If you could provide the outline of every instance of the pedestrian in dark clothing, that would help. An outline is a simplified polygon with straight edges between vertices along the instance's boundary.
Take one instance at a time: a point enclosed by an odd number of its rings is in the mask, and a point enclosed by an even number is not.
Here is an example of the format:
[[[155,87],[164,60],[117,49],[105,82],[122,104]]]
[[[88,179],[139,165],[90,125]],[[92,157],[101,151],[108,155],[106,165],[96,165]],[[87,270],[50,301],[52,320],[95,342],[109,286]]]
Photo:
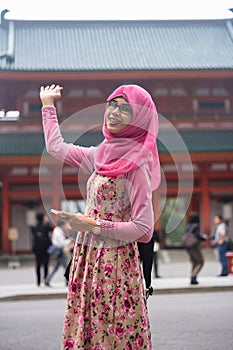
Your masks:
[[[48,275],[49,255],[47,251],[51,243],[50,237],[50,233],[53,229],[52,225],[49,221],[47,216],[43,213],[38,213],[36,217],[37,219],[37,224],[36,226],[32,228],[32,246],[33,252],[35,256],[36,274],[37,278],[37,285],[40,286],[41,282],[41,268],[43,265],[44,271],[44,281]]]
[[[50,282],[53,277],[61,265],[62,266],[65,272],[66,269],[68,264],[68,251],[70,251],[70,246],[73,241],[73,239],[69,237],[69,233],[71,228],[68,222],[60,219],[57,222],[56,226],[53,231],[52,236],[52,242],[53,246],[57,248],[57,252],[55,261],[54,266],[52,270],[48,275],[45,280],[45,284],[46,286],[50,286]]]
[[[201,236],[200,233],[199,215],[196,213],[191,213],[188,222],[185,232],[190,232],[190,234],[192,234],[198,239],[198,243],[194,246],[190,248],[186,248],[186,250],[189,256],[192,265],[191,272],[191,279],[190,284],[194,285],[198,285],[197,276],[198,274],[202,268],[204,264],[204,260],[203,255],[201,249],[201,242],[206,240],[205,235]]]
[[[138,242],[138,246],[140,259],[142,263],[143,273],[144,278],[145,282],[146,292],[146,296],[148,299],[149,295],[153,295],[153,288],[151,285],[151,277],[153,261],[153,260],[154,240],[153,235],[151,239],[148,243],[144,243]]]
[[[153,232],[154,245],[153,250],[153,254],[154,272],[154,276],[155,278],[159,278],[162,276],[159,276],[158,271],[158,252],[160,248],[161,239],[160,238],[159,232],[155,229]]]

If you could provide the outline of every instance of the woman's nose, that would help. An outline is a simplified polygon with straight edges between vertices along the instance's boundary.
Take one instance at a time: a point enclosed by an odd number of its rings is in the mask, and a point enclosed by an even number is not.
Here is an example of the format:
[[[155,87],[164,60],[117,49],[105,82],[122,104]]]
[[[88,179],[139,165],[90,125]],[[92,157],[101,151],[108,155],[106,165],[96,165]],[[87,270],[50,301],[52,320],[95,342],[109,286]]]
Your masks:
[[[114,110],[113,109],[112,114],[119,114],[120,113],[119,106],[116,106]]]

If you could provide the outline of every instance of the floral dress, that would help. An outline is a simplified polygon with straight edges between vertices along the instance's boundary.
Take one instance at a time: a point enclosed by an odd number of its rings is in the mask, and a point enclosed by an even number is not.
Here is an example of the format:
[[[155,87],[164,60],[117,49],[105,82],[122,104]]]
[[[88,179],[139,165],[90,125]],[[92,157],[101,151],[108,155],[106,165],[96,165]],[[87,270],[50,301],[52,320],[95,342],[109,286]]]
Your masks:
[[[109,350],[113,349],[126,350],[152,349],[150,328],[146,304],[139,255],[136,241],[129,243],[115,240],[90,233],[83,233],[79,232],[76,239],[69,279],[68,293],[61,350]],[[86,214],[92,218],[113,221],[129,221],[131,208],[124,181],[122,176],[111,178],[93,173],[87,184],[87,199]]]

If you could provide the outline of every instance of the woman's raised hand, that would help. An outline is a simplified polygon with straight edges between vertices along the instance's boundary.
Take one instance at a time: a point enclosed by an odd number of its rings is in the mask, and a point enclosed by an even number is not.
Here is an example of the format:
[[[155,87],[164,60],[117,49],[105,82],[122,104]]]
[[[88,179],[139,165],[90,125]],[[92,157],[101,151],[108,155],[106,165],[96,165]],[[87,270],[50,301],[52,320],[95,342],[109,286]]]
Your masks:
[[[55,101],[59,99],[61,96],[61,90],[64,88],[59,85],[52,84],[52,85],[44,87],[45,86],[41,86],[40,91],[40,97],[43,107],[49,106],[53,106]]]

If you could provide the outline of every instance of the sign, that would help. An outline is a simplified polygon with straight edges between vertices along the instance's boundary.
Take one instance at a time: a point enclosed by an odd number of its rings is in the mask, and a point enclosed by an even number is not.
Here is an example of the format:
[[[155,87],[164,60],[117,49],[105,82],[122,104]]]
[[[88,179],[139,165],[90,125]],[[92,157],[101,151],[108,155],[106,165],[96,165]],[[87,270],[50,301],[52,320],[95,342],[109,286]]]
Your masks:
[[[18,240],[19,236],[19,233],[17,228],[15,227],[10,227],[8,231],[8,236],[9,240],[13,241]]]

